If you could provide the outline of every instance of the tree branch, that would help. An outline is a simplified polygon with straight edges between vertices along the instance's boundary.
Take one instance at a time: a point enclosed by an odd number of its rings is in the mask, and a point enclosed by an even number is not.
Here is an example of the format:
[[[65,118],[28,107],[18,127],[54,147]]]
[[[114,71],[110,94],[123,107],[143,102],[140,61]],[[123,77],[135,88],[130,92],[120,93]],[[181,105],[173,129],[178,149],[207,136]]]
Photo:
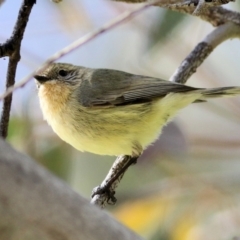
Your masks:
[[[0,220],[1,238],[6,240],[15,239],[54,240],[58,239],[73,240],[100,240],[98,239],[110,240],[114,239],[119,240],[138,240],[142,239],[123,226],[103,211],[93,206],[85,199],[75,192],[68,186],[41,167],[28,157],[14,150],[11,146],[0,139],[0,213],[1,217]]]
[[[204,3],[204,11],[201,11],[201,14],[199,14],[199,17],[204,20],[210,23],[214,26],[218,26],[227,22],[232,22],[240,25],[240,13],[236,12],[223,8],[219,6],[212,7],[213,5],[217,5],[224,4],[228,2],[228,0],[224,1],[219,0],[211,1],[211,3],[205,4]],[[153,5],[182,13],[193,15],[197,12],[194,11],[198,8],[198,9],[202,9],[203,5],[201,5],[202,1],[196,0],[188,0],[184,1],[178,0],[168,0],[167,2],[165,1],[161,1],[158,3]],[[111,0],[114,1],[132,3],[147,3],[153,1],[151,0]],[[212,3],[215,2],[215,4]],[[201,6],[198,5],[200,4]]]
[[[92,198],[91,203],[92,203],[101,207],[102,209],[107,204],[105,203],[111,204],[115,204],[117,200],[114,195],[115,195],[115,190],[118,186],[118,184],[121,180],[127,170],[131,165],[136,163],[137,159],[133,157],[125,155],[121,155],[115,160],[107,175],[100,185],[93,190]]]
[[[0,45],[0,57],[9,56],[9,60],[7,74],[6,85],[6,89],[14,85],[17,66],[20,59],[20,50],[24,32],[33,6],[35,4],[35,0],[25,0],[22,5],[20,9],[18,17],[12,35],[9,40],[7,40],[5,44]],[[9,94],[4,100],[3,104],[3,108],[1,116],[0,127],[0,136],[7,138],[9,119],[10,114],[12,99],[12,94]]]
[[[221,5],[226,4],[232,1],[232,2],[235,0],[212,0],[208,1],[202,0],[198,0],[200,1],[196,1],[197,3],[196,9],[194,10],[193,15],[199,16],[205,13],[207,10],[209,8]]]
[[[185,84],[192,74],[196,72],[197,69],[210,54],[216,47],[224,41],[225,41],[232,38],[240,38],[240,26],[232,23],[227,23],[223,25],[222,25],[215,29],[209,34],[205,37],[203,41],[198,44],[194,49],[185,59],[181,64],[176,70],[172,76],[171,75],[170,81],[172,81],[180,83]]]

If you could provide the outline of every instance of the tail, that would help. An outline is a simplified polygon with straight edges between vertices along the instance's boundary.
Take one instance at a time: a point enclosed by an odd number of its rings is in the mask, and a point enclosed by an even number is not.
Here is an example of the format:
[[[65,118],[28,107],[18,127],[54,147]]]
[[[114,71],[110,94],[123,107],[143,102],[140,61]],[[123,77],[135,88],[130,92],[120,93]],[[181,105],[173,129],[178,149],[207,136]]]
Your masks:
[[[219,88],[214,88],[210,89],[198,90],[196,91],[201,91],[202,97],[198,100],[205,100],[209,98],[214,98],[229,97],[233,97],[239,95],[240,95],[240,87],[223,87]]]

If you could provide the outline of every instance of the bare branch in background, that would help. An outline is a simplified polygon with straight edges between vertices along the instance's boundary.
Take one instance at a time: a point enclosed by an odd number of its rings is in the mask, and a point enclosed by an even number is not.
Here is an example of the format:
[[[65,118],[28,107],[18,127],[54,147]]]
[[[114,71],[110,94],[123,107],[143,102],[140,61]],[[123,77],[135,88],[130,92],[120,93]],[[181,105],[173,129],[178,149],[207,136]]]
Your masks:
[[[9,56],[8,71],[7,69],[6,88],[8,88],[14,85],[17,66],[21,58],[20,53],[21,44],[23,36],[32,8],[36,1],[34,0],[25,0],[22,4],[12,35],[5,43],[0,45],[0,57]],[[9,119],[12,100],[12,93],[4,99],[3,105],[3,109],[1,115],[0,130],[0,134],[3,138],[7,138]]]
[[[176,82],[180,83],[185,84],[186,82],[192,74],[196,72],[197,69],[210,54],[213,51],[213,47],[204,42],[200,42],[194,49],[184,60],[181,64],[176,70],[170,79],[170,81]]]
[[[222,25],[215,29],[208,35],[204,38],[204,40],[197,45],[194,49],[185,59],[177,69],[173,75],[171,76],[170,81],[172,81],[180,83],[185,84],[192,74],[196,72],[197,69],[209,55],[218,45],[224,41],[225,41],[232,38],[240,38],[240,26],[232,23],[227,23],[223,25]]]
[[[227,22],[232,22],[240,25],[240,14],[237,12],[232,11],[221,7],[216,5],[226,4],[229,0],[224,1],[220,0],[215,0],[213,1],[209,1],[209,3],[204,4],[204,11],[198,16],[202,19],[209,22],[210,23],[214,26],[218,26]],[[168,2],[164,1],[160,1],[159,3],[153,5],[157,6],[182,13],[193,15],[195,11],[198,7],[199,3],[201,4],[202,3],[198,0],[189,0],[183,1],[169,0]],[[153,1],[151,0],[111,0],[114,1],[132,3],[147,3]],[[199,8],[201,9],[203,6],[202,4]]]
[[[215,0],[211,1],[199,0],[197,4],[196,8],[193,13],[193,15],[199,16],[205,13],[207,10],[209,8],[221,5],[226,4],[232,1],[232,2],[235,0]]]
[[[93,206],[85,199],[75,192],[66,184],[52,175],[28,157],[16,151],[7,143],[0,139],[0,212],[1,239],[23,239],[46,240],[55,240],[59,239],[72,240],[113,240],[141,240],[141,238],[115,220],[103,211]]]

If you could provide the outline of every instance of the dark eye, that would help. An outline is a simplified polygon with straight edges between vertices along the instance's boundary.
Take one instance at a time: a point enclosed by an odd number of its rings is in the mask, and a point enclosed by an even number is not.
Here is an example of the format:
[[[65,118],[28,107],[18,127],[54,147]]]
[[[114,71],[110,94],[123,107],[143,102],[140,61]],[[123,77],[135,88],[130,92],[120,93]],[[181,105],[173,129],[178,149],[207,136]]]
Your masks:
[[[68,72],[64,70],[59,70],[58,74],[63,77],[67,76],[68,74]]]

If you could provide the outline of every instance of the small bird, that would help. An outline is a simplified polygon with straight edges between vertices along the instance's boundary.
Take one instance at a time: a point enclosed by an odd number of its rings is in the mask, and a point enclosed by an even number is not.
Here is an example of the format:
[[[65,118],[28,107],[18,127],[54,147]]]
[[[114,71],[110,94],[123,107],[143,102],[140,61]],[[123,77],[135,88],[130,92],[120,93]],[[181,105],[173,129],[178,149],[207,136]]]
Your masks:
[[[140,156],[143,150],[158,138],[164,125],[172,119],[179,110],[192,103],[205,101],[210,98],[227,97],[231,97],[240,94],[240,87],[227,87],[207,89],[203,88],[196,88],[160,79],[145,76],[137,75],[115,70],[107,69],[95,69],[63,63],[53,63],[48,66],[46,70],[37,73],[35,77],[37,84],[40,103],[43,115],[54,131],[60,138],[80,151],[86,151],[103,155],[129,155],[135,157]]]

